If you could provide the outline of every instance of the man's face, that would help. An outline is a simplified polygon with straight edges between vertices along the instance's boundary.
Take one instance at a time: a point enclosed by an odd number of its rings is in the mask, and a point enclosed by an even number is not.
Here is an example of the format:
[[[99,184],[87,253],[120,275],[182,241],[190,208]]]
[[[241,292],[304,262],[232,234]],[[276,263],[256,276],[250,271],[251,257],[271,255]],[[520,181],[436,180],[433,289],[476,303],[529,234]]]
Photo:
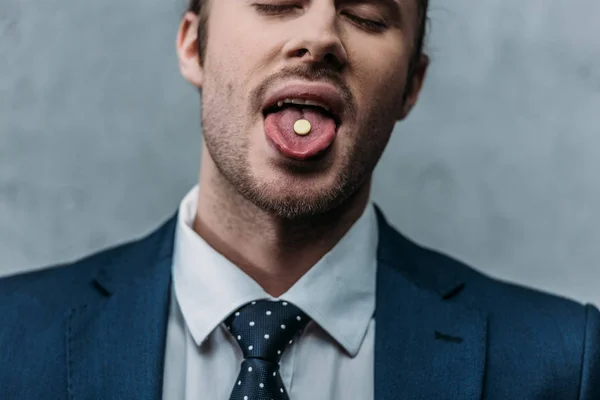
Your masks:
[[[409,83],[407,74],[419,25],[416,0],[211,0],[207,28],[208,39],[202,65],[195,59],[196,67],[187,65],[186,77],[202,89],[202,117],[204,137],[209,156],[222,176],[240,193],[260,208],[279,217],[296,218],[325,212],[337,206],[370,181],[371,175],[387,143],[396,121],[405,117],[416,100],[426,67],[426,58]],[[284,97],[338,104],[334,113],[308,106],[294,105],[265,109],[282,89]],[[313,131],[304,137],[296,137],[288,126],[303,115],[313,123]],[[284,124],[283,133],[277,131]]]

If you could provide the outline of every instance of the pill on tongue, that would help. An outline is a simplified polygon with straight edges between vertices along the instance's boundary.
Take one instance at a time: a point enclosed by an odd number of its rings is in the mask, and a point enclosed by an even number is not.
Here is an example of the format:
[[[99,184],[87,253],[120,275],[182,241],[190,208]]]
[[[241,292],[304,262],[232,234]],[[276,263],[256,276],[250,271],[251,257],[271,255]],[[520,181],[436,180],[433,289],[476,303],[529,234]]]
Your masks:
[[[311,130],[311,126],[310,122],[305,119],[298,119],[294,124],[293,128],[296,134],[301,135],[305,135],[309,134]]]
[[[267,136],[283,154],[289,157],[302,160],[316,155],[329,147],[335,138],[336,130],[336,125],[334,120],[329,116],[313,108],[305,107],[287,107],[283,109],[269,114],[265,117],[265,132]],[[300,119],[305,119],[310,123],[311,127],[310,134],[303,136],[297,134],[294,130],[294,124]]]

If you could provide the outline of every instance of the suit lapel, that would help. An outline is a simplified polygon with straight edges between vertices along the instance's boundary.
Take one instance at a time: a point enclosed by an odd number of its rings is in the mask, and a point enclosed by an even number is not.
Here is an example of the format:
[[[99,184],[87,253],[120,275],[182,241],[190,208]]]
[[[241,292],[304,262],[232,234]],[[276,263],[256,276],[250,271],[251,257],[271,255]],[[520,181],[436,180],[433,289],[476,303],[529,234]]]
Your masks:
[[[172,220],[159,231],[154,240],[147,239],[134,245],[134,249],[110,262],[99,273],[93,283],[94,287],[103,294],[98,301],[75,308],[68,314],[66,324],[67,328],[66,337],[69,399],[160,399],[162,395],[162,384],[166,329],[168,316],[174,220]]]
[[[457,269],[450,265],[440,265],[442,258],[419,247],[403,238],[389,226],[379,211],[380,238],[377,286],[375,357],[375,400],[444,398],[481,399],[486,349],[487,316],[479,311],[463,308],[451,300],[462,290],[463,283],[451,273]]]

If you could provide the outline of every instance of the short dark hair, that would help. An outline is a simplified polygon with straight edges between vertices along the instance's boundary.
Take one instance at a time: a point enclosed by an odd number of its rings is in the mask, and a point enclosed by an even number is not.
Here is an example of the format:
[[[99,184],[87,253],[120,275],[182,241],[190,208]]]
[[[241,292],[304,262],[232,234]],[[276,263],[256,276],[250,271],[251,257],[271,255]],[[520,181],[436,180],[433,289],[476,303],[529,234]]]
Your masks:
[[[417,65],[424,50],[424,46],[427,29],[427,27],[429,0],[416,0],[418,4],[419,29],[416,37],[414,50],[409,69],[409,76]],[[211,0],[189,0],[188,10],[198,15],[199,16],[198,39],[198,50],[200,57],[200,62],[203,62],[207,42],[206,25],[208,21],[208,7],[204,6]]]

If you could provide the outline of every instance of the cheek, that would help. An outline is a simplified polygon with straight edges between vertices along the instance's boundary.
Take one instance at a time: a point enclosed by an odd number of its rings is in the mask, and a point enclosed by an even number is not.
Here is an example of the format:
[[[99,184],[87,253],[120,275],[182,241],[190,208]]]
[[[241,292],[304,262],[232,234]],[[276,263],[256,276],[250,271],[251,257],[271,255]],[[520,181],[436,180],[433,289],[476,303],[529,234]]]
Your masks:
[[[388,121],[393,124],[402,106],[406,82],[406,66],[400,62],[378,63],[370,61],[360,82],[357,99],[359,113],[358,117],[367,123],[374,123],[376,120],[380,124],[388,126]]]
[[[231,17],[225,17],[222,15],[227,10],[221,10],[210,17],[213,19],[209,22],[207,36],[207,42],[205,58],[205,72],[208,76],[207,79],[209,83],[213,76],[225,78],[222,80],[231,80],[234,76],[233,72],[238,71],[240,67],[241,62],[245,57],[244,53],[240,53],[244,48],[243,35],[240,34],[239,28],[233,22]],[[217,20],[219,24],[210,23]]]
[[[273,32],[258,24],[251,18],[245,18],[244,11],[233,9],[225,9],[210,17],[219,23],[209,25],[208,42],[208,47],[212,47],[212,52],[230,64],[220,63],[224,66],[233,64],[236,65],[243,65],[256,56],[260,52],[265,50],[273,40]],[[234,18],[235,13],[239,13],[238,18]]]
[[[353,62],[356,66],[356,71],[360,80],[366,83],[365,86],[367,90],[371,89],[379,95],[388,95],[396,89],[403,88],[406,78],[406,74],[410,58],[406,48],[403,44],[403,39],[399,36],[387,40],[380,38],[376,40],[363,40],[359,47],[359,51],[355,51],[353,55]]]
[[[224,92],[223,86],[228,85],[234,93],[231,101],[240,102],[246,98],[256,80],[264,71],[265,57],[258,51],[266,46],[264,41],[257,40],[249,35],[244,35],[244,30],[230,31],[226,32],[219,28],[209,40],[206,55],[205,72],[207,85],[220,86],[214,90]]]

